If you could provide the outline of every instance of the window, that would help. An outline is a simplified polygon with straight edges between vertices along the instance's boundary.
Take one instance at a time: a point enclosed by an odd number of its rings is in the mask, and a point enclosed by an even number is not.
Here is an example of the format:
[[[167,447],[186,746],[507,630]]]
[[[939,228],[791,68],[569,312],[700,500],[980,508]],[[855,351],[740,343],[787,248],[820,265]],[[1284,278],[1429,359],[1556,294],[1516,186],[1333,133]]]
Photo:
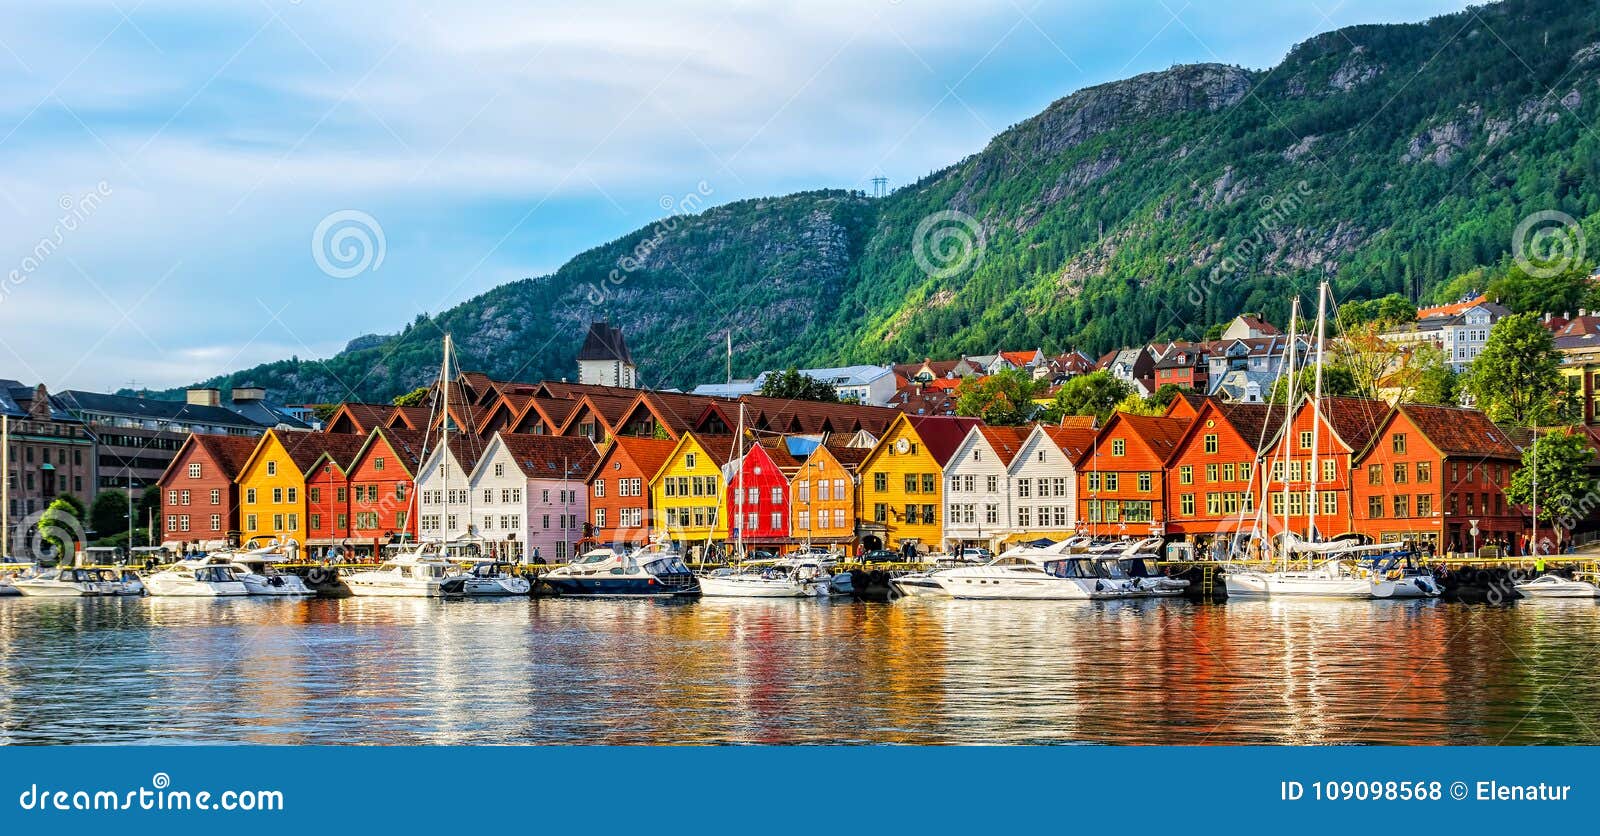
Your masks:
[[[1373,519],[1378,519],[1383,517],[1384,506],[1383,497],[1379,496],[1371,496],[1369,499],[1369,517]]]
[[[1098,492],[1100,485],[1100,474],[1097,472],[1091,472],[1086,475],[1087,488],[1091,493]],[[1042,489],[1040,494],[1043,495]]]
[[[1185,493],[1180,495],[1180,514],[1184,516],[1193,516],[1195,512],[1195,496],[1191,493]]]
[[[1193,465],[1181,465],[1179,469],[1179,483],[1183,485],[1189,485],[1193,483]]]
[[[693,452],[685,455],[685,469],[694,469],[696,466],[696,456]]]
[[[985,521],[990,524],[998,524],[998,506],[994,504],[985,504]]]
[[[1406,454],[1406,434],[1402,433],[1395,433],[1392,437],[1392,451],[1396,454]]]
[[[1426,517],[1432,515],[1432,494],[1418,494],[1416,497],[1416,509],[1418,517]]]
[[[1393,502],[1394,517],[1399,518],[1409,517],[1409,495],[1394,495]]]
[[[1031,524],[1031,509],[1026,506],[1020,506],[1017,510],[1017,525],[1021,528],[1028,528]]]
[[[266,475],[273,476],[277,475],[277,463],[274,461],[268,461],[266,464]]]
[[[936,474],[922,474],[922,492],[927,493],[933,493],[937,491]],[[974,488],[969,482],[968,487],[969,491]]]
[[[784,528],[783,523],[783,514],[775,512],[770,514],[770,530],[781,530]]]
[[[844,509],[834,509],[833,514],[835,524],[834,527],[840,529],[846,528],[845,511]]]
[[[887,506],[883,503],[876,503],[874,506],[874,514],[873,518],[875,522],[883,523],[887,521]]]
[[[937,522],[936,511],[936,505],[926,504],[922,506],[922,522],[926,524],[933,524]]]
[[[505,474],[505,468],[504,463],[496,462],[493,467],[493,472],[495,477],[503,477]]]
[[[1420,484],[1431,483],[1431,462],[1416,462],[1416,481]]]
[[[605,479],[596,479],[593,485],[593,495],[598,498],[606,496]]]
[[[486,505],[494,504],[494,493],[493,489],[483,489],[483,503]],[[361,490],[358,486],[358,492]]]
[[[994,475],[988,475],[986,482],[986,491],[993,494],[999,490],[998,481],[998,476]]]
[[[283,500],[283,488],[274,488],[272,491],[272,504],[282,504]]]
[[[308,521],[310,528],[313,532],[317,531],[321,529],[321,513],[313,513],[308,515]],[[360,515],[358,515],[359,520]]]
[[[1225,482],[1231,482],[1235,480],[1235,465],[1231,463],[1221,465],[1221,480]]]
[[[347,488],[343,487],[338,487],[335,492],[336,496],[336,501],[342,503],[346,501],[347,497]]]
[[[904,491],[907,493],[917,493],[919,481],[916,474],[909,474],[904,474]]]
[[[1321,467],[1322,471],[1321,478],[1323,482],[1334,482],[1336,479],[1336,465],[1335,460],[1331,459],[1323,459]]]
[[[1368,466],[1368,481],[1369,485],[1381,485],[1383,469],[1381,463],[1375,463]]]
[[[887,474],[883,472],[874,472],[873,479],[874,490],[879,491],[885,491],[887,488]]]
[[[379,456],[374,459],[373,469],[376,471],[384,471],[386,462],[385,457]]]
[[[1218,481],[1219,469],[1217,464],[1206,464],[1206,482],[1214,482]]]
[[[252,488],[248,488],[246,491],[246,502],[250,504],[255,504],[257,500],[256,489]]]
[[[174,506],[178,504],[178,492],[175,490],[169,490],[168,495],[167,504]]]
[[[802,510],[797,513],[796,524],[797,529],[804,531],[808,531],[811,529],[809,511]],[[827,516],[826,513],[819,513],[819,523],[823,523],[822,527],[826,527]]]
[[[193,479],[197,479],[201,478],[201,464],[197,463],[190,463],[187,468],[188,478]]]
[[[1137,477],[1138,489],[1141,492],[1150,492],[1152,488],[1152,474],[1148,472],[1140,472]]]
[[[1312,448],[1313,444],[1313,433],[1309,431],[1301,431],[1299,434],[1299,448],[1308,450]]]
[[[281,514],[275,514],[273,517],[273,531],[279,531],[284,530],[284,516]]]
[[[1112,442],[1112,456],[1125,456],[1126,444],[1124,439],[1114,439]]]
[[[1214,454],[1218,452],[1219,448],[1219,440],[1217,434],[1205,434],[1203,437],[1204,452],[1208,454]]]
[[[1103,480],[1106,491],[1114,492],[1118,490],[1119,473],[1106,473]]]
[[[308,498],[311,503],[321,503],[321,491],[320,487],[312,487],[308,489]]]
[[[1329,516],[1337,515],[1338,511],[1338,494],[1333,491],[1329,491],[1321,493],[1321,498],[1322,514]]]
[[[1408,483],[1409,466],[1407,462],[1395,462],[1393,465],[1393,484],[1399,485]]]
[[[222,525],[222,518],[220,514],[212,514],[210,517],[210,530],[214,532],[221,531]]]
[[[1024,477],[1016,480],[1016,493],[1019,498],[1030,498],[1032,489],[1031,484],[1031,479]]]

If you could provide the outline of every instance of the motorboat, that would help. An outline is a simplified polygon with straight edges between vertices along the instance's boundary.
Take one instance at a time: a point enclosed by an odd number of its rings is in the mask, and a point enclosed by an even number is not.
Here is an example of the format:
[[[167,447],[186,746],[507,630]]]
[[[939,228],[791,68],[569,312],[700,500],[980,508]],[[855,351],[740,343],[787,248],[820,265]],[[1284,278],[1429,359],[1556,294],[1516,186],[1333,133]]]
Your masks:
[[[224,565],[230,567],[252,596],[311,596],[317,593],[300,577],[291,573],[280,571],[276,565],[287,561],[289,557],[275,546],[245,551],[225,551],[212,553],[204,561],[210,565]]]
[[[531,592],[531,584],[525,577],[512,571],[512,565],[504,561],[484,559],[475,561],[465,573],[446,580],[440,589],[445,596],[478,597],[493,597],[526,596]]]
[[[1152,597],[1176,597],[1184,594],[1190,585],[1188,580],[1166,575],[1153,565],[1159,560],[1157,550],[1161,545],[1160,538],[1148,538],[1128,546],[1115,558],[1125,576],[1131,579],[1140,594]]]
[[[150,595],[156,597],[225,597],[244,596],[249,594],[247,587],[231,566],[211,564],[203,558],[191,558],[173,563],[150,575],[145,581],[146,588]]]
[[[551,570],[541,578],[561,595],[624,597],[677,597],[698,595],[702,591],[699,581],[684,563],[679,553],[665,544],[653,544],[633,551],[603,547],[584,552],[574,561]]]
[[[938,570],[929,575],[953,598],[968,599],[1089,600],[1095,598],[1125,597],[1121,591],[1094,577],[1093,565],[1066,568],[1065,564],[1090,563],[1080,558],[1045,561],[1014,554],[996,559],[982,566]],[[1082,571],[1088,572],[1087,578],[1077,576]]]
[[[791,557],[756,561],[737,567],[724,568],[699,578],[701,594],[708,597],[806,598],[826,596],[831,593],[831,576],[816,559]]]
[[[932,572],[918,572],[901,575],[890,579],[889,584],[891,591],[899,597],[934,597],[947,598],[951,595],[939,581],[931,577]]]
[[[15,577],[10,583],[21,595],[31,597],[86,597],[114,595],[118,593],[101,580],[100,570],[78,567],[64,567],[42,571],[34,574]]]
[[[1412,552],[1403,549],[1374,557],[1362,564],[1362,571],[1366,572],[1372,584],[1374,597],[1381,599],[1433,598],[1443,595],[1443,587],[1429,569],[1416,563]]]
[[[1600,598],[1600,586],[1582,579],[1570,579],[1547,573],[1530,580],[1516,583],[1515,588],[1523,596],[1529,598],[1544,598],[1589,599]]]
[[[437,544],[425,543],[387,558],[374,569],[354,572],[343,579],[353,595],[361,597],[439,597],[445,594],[445,583],[463,578],[466,574],[458,564],[447,558]]]
[[[98,573],[101,581],[105,586],[107,595],[126,596],[140,596],[146,593],[146,588],[140,575],[134,569],[123,567],[101,567],[94,570]]]
[[[18,563],[7,560],[0,563],[0,597],[20,596],[22,594],[13,583],[15,579],[31,572],[33,564],[27,563]]]

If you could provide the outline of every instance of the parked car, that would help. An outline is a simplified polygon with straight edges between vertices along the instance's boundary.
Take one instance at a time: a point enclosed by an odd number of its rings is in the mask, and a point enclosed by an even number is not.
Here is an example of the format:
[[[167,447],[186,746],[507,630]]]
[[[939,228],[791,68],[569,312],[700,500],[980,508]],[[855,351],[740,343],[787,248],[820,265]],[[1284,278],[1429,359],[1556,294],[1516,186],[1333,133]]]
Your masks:
[[[900,562],[904,559],[899,552],[881,549],[867,552],[861,556],[861,563],[893,563]]]

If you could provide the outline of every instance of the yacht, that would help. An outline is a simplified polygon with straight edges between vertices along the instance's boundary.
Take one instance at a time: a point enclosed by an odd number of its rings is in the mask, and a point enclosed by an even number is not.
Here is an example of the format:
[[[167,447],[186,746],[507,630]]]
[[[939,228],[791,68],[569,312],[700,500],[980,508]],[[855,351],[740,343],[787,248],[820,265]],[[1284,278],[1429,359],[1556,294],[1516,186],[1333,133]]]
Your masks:
[[[1279,569],[1269,570],[1227,568],[1222,576],[1229,597],[1252,597],[1256,596],[1370,599],[1374,597],[1374,585],[1370,579],[1353,575],[1339,558],[1333,558],[1300,570]]]
[[[1183,595],[1191,584],[1188,580],[1165,575],[1152,565],[1159,560],[1157,550],[1161,543],[1160,538],[1147,538],[1127,547],[1115,558],[1123,573],[1132,580],[1140,594],[1153,597],[1173,597]]]
[[[702,591],[698,580],[683,562],[678,552],[663,544],[653,544],[631,552],[604,547],[591,550],[580,555],[574,562],[555,568],[542,576],[542,580],[562,595],[630,597],[677,597],[698,595]]]
[[[34,574],[14,578],[10,583],[21,595],[31,597],[86,597],[118,594],[115,590],[109,587],[102,581],[99,570],[77,567],[66,567],[47,570]]]
[[[1516,583],[1515,589],[1526,598],[1585,598],[1589,599],[1600,598],[1600,587],[1585,580],[1564,578],[1554,574],[1545,574],[1531,580]]]
[[[445,584],[449,581],[459,580],[465,575],[457,564],[447,559],[435,544],[423,544],[384,560],[377,568],[351,574],[343,579],[353,595],[363,597],[439,597],[445,594]]]
[[[21,592],[14,586],[13,582],[16,577],[25,574],[26,570],[30,568],[30,564],[12,563],[8,561],[0,562],[0,597],[20,596]]]
[[[709,597],[810,598],[830,595],[832,577],[817,560],[811,557],[791,557],[750,562],[742,567],[720,569],[709,575],[702,575],[699,580],[702,595]]]
[[[1373,589],[1373,597],[1382,599],[1401,598],[1435,598],[1442,595],[1443,587],[1430,570],[1415,563],[1413,552],[1398,550],[1374,557],[1362,565],[1362,570],[1370,578]]]
[[[904,574],[894,577],[889,580],[890,591],[900,597],[934,597],[949,598],[950,594],[940,582],[932,577],[933,572],[929,571]]]
[[[442,593],[448,596],[483,597],[527,596],[531,590],[531,584],[526,578],[512,571],[511,563],[489,559],[481,559],[472,562],[471,568],[463,574],[446,580],[442,586]]]
[[[1109,589],[1098,579],[1094,578],[1092,565],[1067,568],[1066,564],[1090,563],[1086,560],[1064,558],[1048,561],[1015,554],[1015,550],[982,566],[946,569],[933,572],[929,577],[937,582],[951,598],[971,599],[1088,600],[1099,597],[1122,597],[1122,592]],[[1077,572],[1088,571],[1087,582]]]
[[[93,570],[99,572],[100,579],[108,591],[104,594],[122,596],[141,596],[146,593],[146,588],[139,574],[134,569],[123,567],[103,567]]]
[[[287,556],[276,548],[271,547],[240,552],[226,551],[212,554],[205,561],[210,565],[221,565],[230,567],[252,596],[311,596],[317,594],[298,575],[280,571],[275,564],[286,562]]]
[[[157,597],[231,597],[249,595],[248,590],[231,566],[208,564],[204,558],[191,558],[174,563],[150,575],[145,581],[148,594]]]

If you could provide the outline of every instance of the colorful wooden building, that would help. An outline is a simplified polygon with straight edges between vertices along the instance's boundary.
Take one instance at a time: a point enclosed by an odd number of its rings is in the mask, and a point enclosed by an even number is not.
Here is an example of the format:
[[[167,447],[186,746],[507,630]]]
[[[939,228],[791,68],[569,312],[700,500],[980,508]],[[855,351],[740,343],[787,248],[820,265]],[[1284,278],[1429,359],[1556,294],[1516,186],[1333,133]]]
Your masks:
[[[649,542],[655,525],[656,509],[652,502],[652,482],[677,447],[675,440],[627,436],[615,437],[601,449],[597,462],[587,477],[590,535],[596,543],[609,546],[640,546]]]
[[[758,441],[751,435],[744,441],[744,455],[733,460],[727,476],[725,513],[736,531],[730,530],[730,538],[741,540],[745,548],[779,550],[790,542],[790,476],[798,471],[799,463],[789,452],[782,437],[765,437]]]
[[[822,445],[816,446],[799,466],[791,481],[791,522],[790,535],[796,543],[833,547],[851,546],[856,538],[856,510],[857,470],[872,448]]]
[[[363,436],[354,434],[327,433],[323,439],[323,450],[304,471],[305,507],[305,538],[301,543],[313,551],[338,547],[348,554],[355,551],[351,528],[348,474],[350,467],[366,440]]]
[[[1098,433],[1093,446],[1075,462],[1079,480],[1080,530],[1093,536],[1133,538],[1164,535],[1167,520],[1165,464],[1191,421],[1180,417],[1148,416],[1119,412],[1111,417]]]
[[[1089,424],[1079,422],[1064,426],[1034,425],[1008,468],[1011,484],[1012,521],[1008,540],[1017,541],[1045,538],[1058,541],[1074,535],[1078,524],[1076,461],[1093,446],[1097,431]]]
[[[1506,500],[1504,492],[1521,461],[1521,452],[1509,437],[1479,410],[1405,403],[1389,411],[1375,433],[1354,458],[1354,530],[1379,542],[1408,541],[1440,551],[1465,552],[1486,544],[1502,544],[1518,554],[1526,551],[1521,539],[1526,522],[1521,509]]]
[[[235,479],[240,499],[241,538],[273,538],[285,543],[305,544],[305,472],[325,451],[328,433],[272,429],[262,436]]]
[[[943,503],[943,469],[978,419],[937,416],[914,416],[902,413],[895,418],[860,466],[860,480],[857,491],[862,550],[889,548],[927,553],[938,549],[945,539],[939,512]]]
[[[381,552],[381,547],[395,541],[417,539],[417,494],[415,488],[416,471],[424,454],[425,433],[401,428],[379,427],[370,434],[350,465],[347,474],[349,497],[347,512],[349,516],[348,535],[360,551]]]
[[[250,457],[259,441],[254,437],[191,433],[157,482],[162,497],[163,541],[185,546],[226,541],[239,535],[239,493],[235,480],[244,464]]]
[[[1324,397],[1318,406],[1308,396],[1299,402],[1288,425],[1280,429],[1278,437],[1261,453],[1266,473],[1264,504],[1267,530],[1275,535],[1286,528],[1302,538],[1329,539],[1354,531],[1351,477],[1351,462],[1355,453],[1365,448],[1386,418],[1391,406],[1384,401],[1345,397]],[[1313,457],[1316,461],[1313,479]]]
[[[946,550],[980,546],[995,551],[1013,531],[1013,490],[1009,469],[1031,432],[1027,427],[997,426],[993,427],[980,424],[971,428],[944,468],[944,543]]]
[[[677,545],[688,558],[697,560],[705,554],[708,545],[725,542],[729,532],[729,521],[724,504],[725,468],[733,454],[735,436],[702,434],[690,432],[680,437],[663,465],[651,482],[651,504],[657,510],[653,531]]]
[[[1261,493],[1257,464],[1263,450],[1269,448],[1278,435],[1285,410],[1280,406],[1206,399],[1166,461],[1167,536],[1195,544],[1197,553],[1202,553],[1217,538],[1238,531],[1250,531],[1255,524],[1257,504]]]
[[[586,475],[593,470],[599,454],[586,438],[498,433],[490,440],[472,475],[471,488],[474,495],[475,531],[492,553],[507,559],[565,562],[571,558],[576,543],[583,538],[582,527],[588,517]]]

